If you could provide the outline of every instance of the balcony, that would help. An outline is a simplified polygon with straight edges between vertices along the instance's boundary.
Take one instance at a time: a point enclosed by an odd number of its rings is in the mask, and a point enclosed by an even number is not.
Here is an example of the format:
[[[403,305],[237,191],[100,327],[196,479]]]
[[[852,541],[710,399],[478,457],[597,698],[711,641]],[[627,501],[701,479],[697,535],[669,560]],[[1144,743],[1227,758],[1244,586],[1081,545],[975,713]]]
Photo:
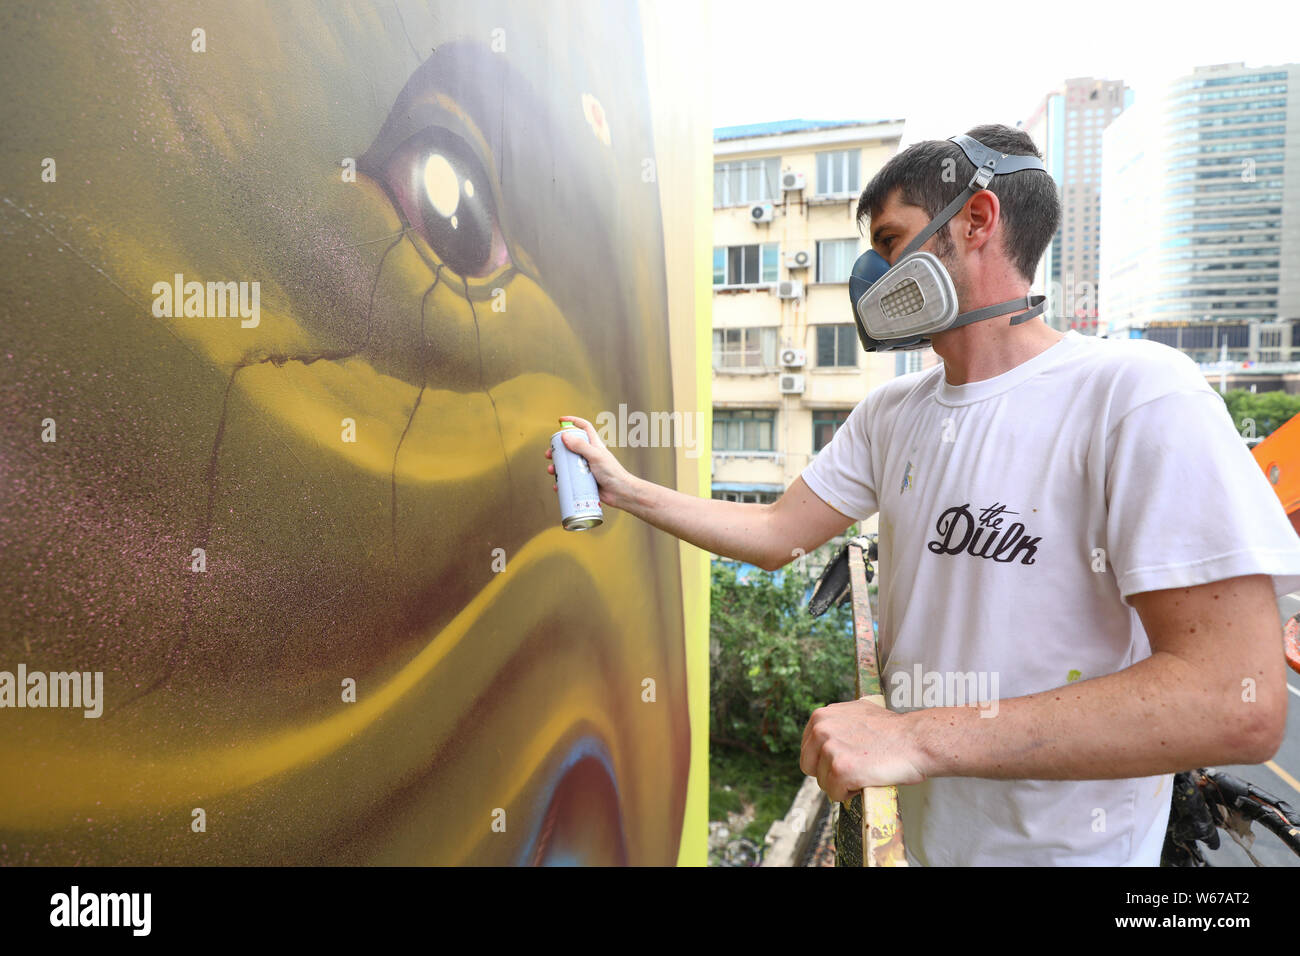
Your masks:
[[[744,450],[730,451],[718,451],[714,450],[713,456],[715,460],[723,461],[744,460],[765,461],[777,464],[784,464],[785,454],[779,451]]]

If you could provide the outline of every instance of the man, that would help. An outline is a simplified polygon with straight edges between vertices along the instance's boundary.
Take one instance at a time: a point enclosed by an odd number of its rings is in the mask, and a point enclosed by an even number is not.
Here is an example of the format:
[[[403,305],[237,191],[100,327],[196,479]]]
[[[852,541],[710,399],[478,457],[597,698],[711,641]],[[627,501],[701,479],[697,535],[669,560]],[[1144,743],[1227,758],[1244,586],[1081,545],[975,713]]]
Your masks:
[[[898,784],[905,845],[911,862],[926,865],[1048,864],[1157,866],[1170,808],[1172,772],[1199,766],[1262,762],[1277,751],[1284,733],[1287,694],[1276,597],[1300,585],[1300,542],[1214,391],[1187,356],[1152,341],[1099,339],[1054,331],[1025,307],[1034,270],[1060,219],[1055,187],[1028,135],[1006,126],[982,126],[968,131],[977,155],[1014,156],[1015,173],[980,179],[965,147],[953,141],[920,142],[892,158],[863,190],[858,221],[869,219],[871,246],[888,267],[951,203],[959,208],[918,249],[933,252],[951,277],[958,316],[929,339],[943,365],[898,377],[868,394],[780,500],[767,506],[698,499],[629,476],[581,418],[592,444],[570,443],[590,461],[603,500],[707,550],[775,569],[878,511],[880,527],[879,643],[887,710],[864,702],[836,703],[814,712],[805,730],[801,766],[836,801],[865,786]],[[854,298],[860,334],[869,345],[860,303]]]

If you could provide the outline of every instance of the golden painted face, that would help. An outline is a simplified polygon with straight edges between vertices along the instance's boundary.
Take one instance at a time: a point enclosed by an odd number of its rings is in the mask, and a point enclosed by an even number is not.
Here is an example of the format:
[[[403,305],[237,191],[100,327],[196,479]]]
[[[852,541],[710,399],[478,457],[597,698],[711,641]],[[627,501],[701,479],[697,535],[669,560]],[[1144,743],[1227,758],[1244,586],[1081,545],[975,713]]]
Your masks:
[[[104,672],[103,716],[50,708],[0,709],[0,863],[675,863],[680,839],[690,747],[678,543],[622,513],[592,532],[564,533],[541,453],[561,414],[673,409],[658,186],[642,174],[653,151],[636,6],[506,4],[240,6],[212,3],[192,14],[143,17],[129,4],[99,4],[77,21],[44,17],[41,3],[18,4],[3,42],[5,167],[15,173],[0,209],[3,290],[0,670]],[[675,487],[673,449],[618,448],[632,473]]]

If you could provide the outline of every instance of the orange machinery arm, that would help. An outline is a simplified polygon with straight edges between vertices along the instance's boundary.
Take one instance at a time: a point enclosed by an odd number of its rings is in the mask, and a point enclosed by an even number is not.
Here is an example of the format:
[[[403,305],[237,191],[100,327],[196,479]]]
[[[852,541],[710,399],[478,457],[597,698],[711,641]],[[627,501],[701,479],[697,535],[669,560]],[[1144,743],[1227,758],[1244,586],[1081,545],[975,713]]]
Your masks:
[[[1300,533],[1300,414],[1290,419],[1252,449],[1252,453],[1278,496],[1294,528]],[[1284,640],[1287,660],[1293,670],[1300,672],[1300,619],[1300,615],[1295,615],[1284,623]]]
[[[1300,534],[1300,414],[1290,419],[1252,449],[1252,453],[1278,496],[1294,526]]]

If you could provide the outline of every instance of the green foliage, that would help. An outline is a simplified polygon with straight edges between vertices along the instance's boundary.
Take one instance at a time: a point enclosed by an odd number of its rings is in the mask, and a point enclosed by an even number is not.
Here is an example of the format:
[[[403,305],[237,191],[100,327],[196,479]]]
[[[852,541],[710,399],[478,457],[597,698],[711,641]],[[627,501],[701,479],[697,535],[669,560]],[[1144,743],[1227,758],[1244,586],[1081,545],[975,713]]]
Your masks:
[[[773,822],[785,816],[795,795],[804,779],[795,756],[776,757],[748,752],[738,748],[713,743],[710,747],[710,820],[725,821],[727,812],[739,812],[745,803],[753,805],[756,818],[745,827],[741,835],[761,846]]]
[[[773,822],[784,817],[790,810],[793,800],[804,780],[804,776],[798,768],[797,760],[792,759],[788,765],[792,772],[770,777],[767,785],[754,787],[750,790],[755,807],[755,819],[745,827],[744,835],[761,847]],[[810,827],[814,821],[807,821]]]
[[[741,794],[734,787],[734,783],[729,780],[724,780],[711,773],[710,778],[709,820],[725,820],[727,814],[741,811],[743,803]]]
[[[851,610],[847,605],[831,609],[817,619],[807,613],[807,597],[813,582],[793,563],[779,572],[751,571],[744,581],[738,581],[736,565],[714,560],[712,568],[711,653],[711,734],[721,742],[733,742],[769,754],[793,757],[797,763],[803,731],[813,710],[830,703],[852,699],[855,657]]]
[[[1300,413],[1300,395],[1294,395],[1279,391],[1253,393],[1246,390],[1231,390],[1222,396],[1239,433],[1251,437],[1250,422],[1253,422],[1253,435],[1264,439],[1296,414]]]

